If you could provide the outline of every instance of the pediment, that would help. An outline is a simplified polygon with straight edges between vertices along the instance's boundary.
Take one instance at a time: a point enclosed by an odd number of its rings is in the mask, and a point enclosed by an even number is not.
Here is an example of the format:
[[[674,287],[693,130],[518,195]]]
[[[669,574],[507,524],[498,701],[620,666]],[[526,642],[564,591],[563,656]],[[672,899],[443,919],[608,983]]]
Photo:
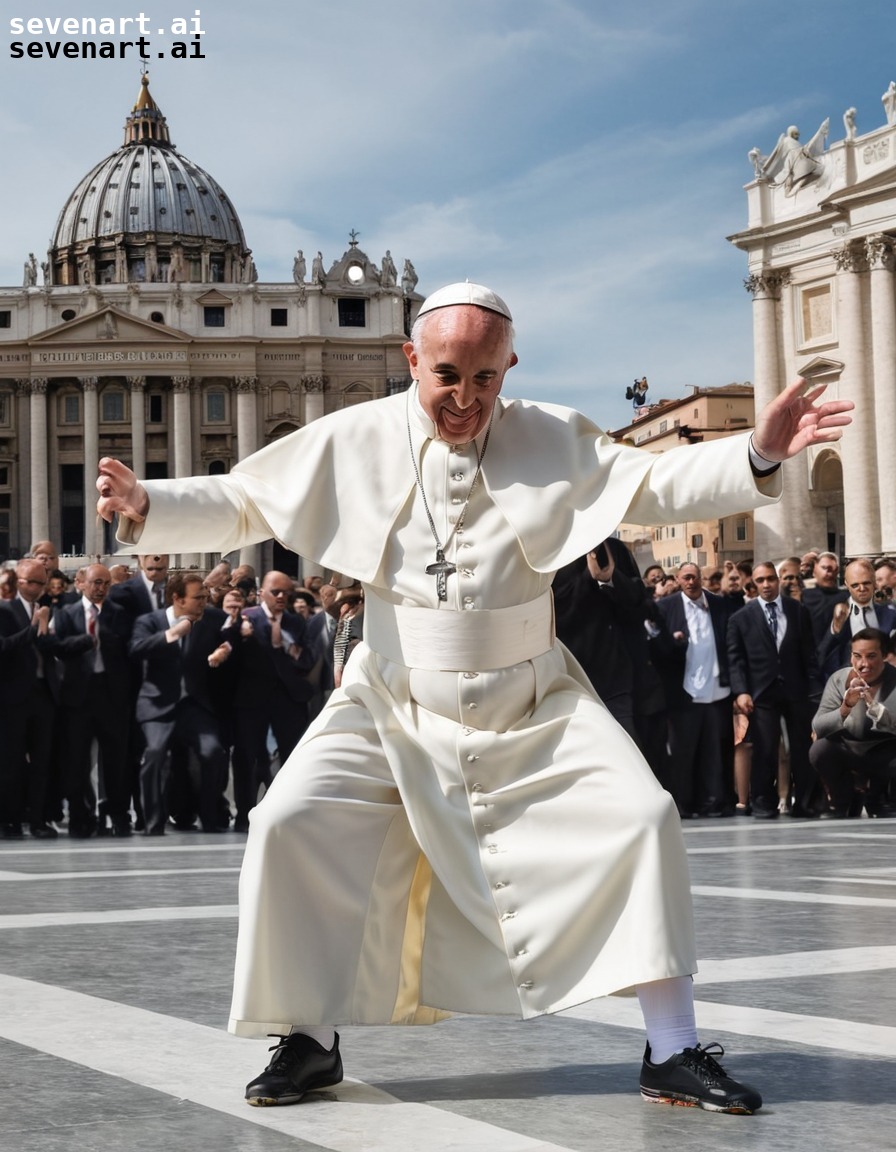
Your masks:
[[[841,362],[825,357],[817,356],[797,368],[797,374],[813,384],[827,383],[839,378],[845,365]]]
[[[220,306],[233,304],[233,298],[223,294],[215,288],[196,298],[197,303],[203,306]]]
[[[29,345],[80,344],[93,344],[100,341],[111,343],[156,343],[170,345],[172,341],[189,344],[191,338],[181,331],[137,317],[112,306],[107,306],[96,311],[85,314],[53,327],[29,340]]]

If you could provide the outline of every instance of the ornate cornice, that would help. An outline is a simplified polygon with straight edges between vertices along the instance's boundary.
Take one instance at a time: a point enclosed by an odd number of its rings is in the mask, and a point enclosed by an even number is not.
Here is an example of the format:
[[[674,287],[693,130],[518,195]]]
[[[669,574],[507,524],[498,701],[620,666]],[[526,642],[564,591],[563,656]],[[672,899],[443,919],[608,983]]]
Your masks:
[[[301,385],[304,392],[309,393],[323,393],[327,387],[327,378],[321,374],[303,374],[301,378]]]
[[[133,393],[142,393],[145,389],[147,379],[145,375],[140,375],[136,376],[129,376],[125,378],[130,391]]]
[[[171,382],[172,388],[175,393],[188,393],[191,389],[192,379],[190,376],[179,375],[171,377]]]
[[[233,390],[239,394],[248,394],[257,392],[258,380],[256,376],[237,376],[233,378]]]
[[[46,394],[48,385],[48,377],[39,377],[30,379],[30,391],[32,396],[37,395],[42,395]]]
[[[98,376],[78,376],[78,382],[80,387],[83,392],[94,392],[97,390],[98,382]]]
[[[17,396],[26,396],[30,394],[31,390],[31,382],[30,378],[15,378],[14,383]]]

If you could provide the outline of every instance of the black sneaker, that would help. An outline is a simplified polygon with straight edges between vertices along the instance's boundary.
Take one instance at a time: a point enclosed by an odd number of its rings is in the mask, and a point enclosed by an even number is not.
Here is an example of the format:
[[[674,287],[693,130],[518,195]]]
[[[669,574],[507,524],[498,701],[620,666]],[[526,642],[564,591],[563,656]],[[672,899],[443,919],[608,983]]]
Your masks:
[[[675,1054],[663,1063],[655,1064],[650,1061],[650,1045],[646,1047],[640,1079],[641,1096],[648,1101],[729,1113],[752,1114],[762,1106],[761,1096],[753,1089],[730,1078],[715,1058],[724,1056],[724,1049],[717,1042],[704,1047],[698,1045]]]
[[[339,1051],[339,1038],[337,1033],[333,1048],[328,1051],[306,1034],[297,1033],[286,1036],[277,1036],[278,1043],[268,1050],[275,1052],[265,1071],[247,1086],[245,1096],[249,1104],[255,1106],[285,1105],[298,1103],[308,1091],[334,1086],[343,1080],[343,1068]]]

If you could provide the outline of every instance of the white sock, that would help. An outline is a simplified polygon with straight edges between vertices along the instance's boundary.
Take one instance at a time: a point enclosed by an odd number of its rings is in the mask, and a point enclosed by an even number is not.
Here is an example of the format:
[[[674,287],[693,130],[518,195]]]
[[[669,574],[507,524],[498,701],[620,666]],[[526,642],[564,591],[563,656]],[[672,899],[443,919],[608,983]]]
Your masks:
[[[327,1051],[331,1051],[335,1043],[335,1031],[332,1027],[320,1026],[298,1026],[294,1025],[290,1027],[290,1035],[297,1034],[303,1034],[308,1036],[319,1044]]]
[[[650,1061],[655,1064],[664,1062],[677,1052],[696,1045],[697,1041],[692,976],[681,976],[638,985],[636,990],[644,1018],[648,1041],[651,1051]]]

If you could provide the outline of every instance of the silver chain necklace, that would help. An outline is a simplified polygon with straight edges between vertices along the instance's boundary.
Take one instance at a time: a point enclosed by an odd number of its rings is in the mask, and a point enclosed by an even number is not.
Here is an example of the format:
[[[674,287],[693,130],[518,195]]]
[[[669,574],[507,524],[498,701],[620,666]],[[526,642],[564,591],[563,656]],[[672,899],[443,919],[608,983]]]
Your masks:
[[[481,473],[482,463],[488,446],[494,413],[494,408],[491,414],[482,447],[481,453],[473,440],[472,442],[477,454],[477,467],[463,506],[456,522],[443,545],[441,541],[428,503],[414,449],[410,418],[410,393],[409,396],[406,421],[411,459],[416,481],[436,547],[436,561],[425,568],[426,575],[435,575],[438,601],[447,601],[447,577],[457,571],[457,566],[445,558],[445,548],[450,542],[453,536],[462,532],[469,503]]]

